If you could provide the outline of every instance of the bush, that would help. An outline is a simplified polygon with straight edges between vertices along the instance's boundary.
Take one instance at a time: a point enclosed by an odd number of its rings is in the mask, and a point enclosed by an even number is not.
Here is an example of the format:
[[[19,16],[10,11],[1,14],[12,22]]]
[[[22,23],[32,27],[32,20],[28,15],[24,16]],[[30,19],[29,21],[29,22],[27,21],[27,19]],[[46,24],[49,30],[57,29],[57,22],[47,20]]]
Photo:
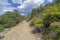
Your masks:
[[[41,19],[37,19],[34,23],[36,27],[41,28],[45,27],[44,26],[43,22],[42,24],[43,20]]]
[[[50,28],[60,28],[60,22],[54,22],[50,24]]]
[[[46,39],[50,40],[50,35],[52,38],[51,39],[53,39],[53,40],[59,40],[60,39],[60,22],[54,22],[50,24],[50,27],[47,29],[45,30],[44,34],[45,33],[45,37]],[[46,36],[48,36],[47,38]],[[49,37],[49,38],[48,38]]]
[[[30,25],[34,25],[35,19],[34,18],[30,20]]]
[[[3,29],[8,28],[14,27],[15,25],[23,21],[25,16],[20,15],[18,12],[18,11],[15,10],[12,12],[9,11],[7,12],[3,15],[0,16],[0,22],[1,26],[0,24],[0,30],[3,31]]]
[[[4,28],[0,23],[0,31],[1,33],[4,29]]]
[[[56,4],[52,4],[52,5],[47,5],[43,7],[44,9],[42,12],[39,13],[39,14],[37,14],[38,12],[37,11],[35,15],[32,15],[32,17],[35,17],[35,21],[34,18],[32,18],[33,20],[30,22],[33,23],[38,28],[43,30],[42,33],[46,33],[44,35],[46,39],[45,40],[60,40],[60,3],[59,3],[59,0],[56,0]],[[32,11],[33,14],[36,12]],[[41,15],[39,15],[40,13],[43,13]],[[46,37],[46,36],[49,36],[49,37]],[[39,9],[42,10],[42,9]],[[35,16],[35,15],[37,15]],[[39,16],[40,16],[40,17]],[[37,19],[38,18],[38,19]]]

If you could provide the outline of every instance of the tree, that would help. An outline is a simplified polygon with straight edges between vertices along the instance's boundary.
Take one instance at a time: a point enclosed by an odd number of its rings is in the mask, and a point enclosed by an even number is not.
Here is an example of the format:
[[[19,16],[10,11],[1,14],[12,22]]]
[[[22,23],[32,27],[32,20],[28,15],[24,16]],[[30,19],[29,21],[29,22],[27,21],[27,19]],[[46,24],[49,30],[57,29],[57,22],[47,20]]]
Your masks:
[[[17,10],[15,10],[12,12],[8,11],[4,13],[6,14],[0,16],[0,31],[2,31],[6,28],[10,28],[13,27],[19,23],[23,21],[25,16],[20,15]]]

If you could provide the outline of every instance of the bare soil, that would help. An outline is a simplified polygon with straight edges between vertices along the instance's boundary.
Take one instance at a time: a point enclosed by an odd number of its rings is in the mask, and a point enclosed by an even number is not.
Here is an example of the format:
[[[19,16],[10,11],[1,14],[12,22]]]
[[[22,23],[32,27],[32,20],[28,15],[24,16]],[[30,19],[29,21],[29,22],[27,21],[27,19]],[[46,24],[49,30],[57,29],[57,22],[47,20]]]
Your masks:
[[[30,32],[32,31],[31,27],[29,27],[29,23],[25,21],[23,21],[23,22],[19,24],[15,27],[11,29],[6,33],[4,35],[6,36],[1,40],[36,40],[36,36]]]

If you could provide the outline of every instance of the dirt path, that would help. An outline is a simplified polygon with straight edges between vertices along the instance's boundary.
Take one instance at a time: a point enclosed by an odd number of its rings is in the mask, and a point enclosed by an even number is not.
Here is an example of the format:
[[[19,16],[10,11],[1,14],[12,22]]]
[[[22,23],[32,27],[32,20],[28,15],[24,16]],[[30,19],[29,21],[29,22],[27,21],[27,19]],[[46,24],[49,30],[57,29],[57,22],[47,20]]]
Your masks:
[[[12,29],[8,31],[5,35],[5,39],[4,37],[3,40],[36,40],[36,36],[35,38],[34,34],[31,33],[31,29],[32,30],[29,26],[29,23],[25,21],[24,21]]]

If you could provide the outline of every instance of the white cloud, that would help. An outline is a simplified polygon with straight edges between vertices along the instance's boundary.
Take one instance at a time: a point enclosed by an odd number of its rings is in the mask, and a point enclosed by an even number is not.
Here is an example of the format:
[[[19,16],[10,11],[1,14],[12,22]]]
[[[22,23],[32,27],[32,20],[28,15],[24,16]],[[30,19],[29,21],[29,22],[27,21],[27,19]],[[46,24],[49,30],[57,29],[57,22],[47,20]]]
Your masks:
[[[27,0],[25,1],[21,4],[21,5],[17,7],[20,11],[26,11],[31,10],[35,7],[38,7],[46,1],[44,0]],[[54,0],[47,0],[48,2],[52,2]]]
[[[30,10],[30,11],[29,14],[33,8],[36,7],[40,6],[40,4],[41,4],[45,1],[43,0],[27,0],[25,1],[21,4],[21,5],[17,7],[17,9],[23,12]]]
[[[22,15],[26,15],[23,13],[19,14]]]
[[[12,7],[4,7],[3,12],[9,11],[13,12],[12,11],[17,8]]]
[[[11,7],[5,7],[1,9],[0,10],[0,15],[4,14],[6,11],[11,11],[11,12],[15,9],[17,8]]]
[[[12,0],[13,3],[21,4],[22,2],[22,0]]]
[[[7,9],[3,10],[4,12],[9,11],[14,11],[12,10],[5,10]]]
[[[12,5],[6,1],[9,1],[7,0],[0,0],[0,7],[1,9],[7,6]]]
[[[37,7],[45,1],[43,0],[28,0],[24,1],[21,5],[22,6],[18,6],[18,8],[23,9],[29,8],[28,9],[32,8]]]
[[[44,1],[45,3],[45,0],[27,0],[25,1],[19,6],[16,8],[23,9],[29,9],[40,6],[40,3],[41,5]],[[54,0],[47,0],[48,2],[52,2]]]
[[[22,5],[17,7],[17,8],[22,9],[26,8],[25,7],[25,5],[23,3]]]
[[[12,0],[12,2],[18,4],[22,4],[16,8],[12,7],[6,7],[12,4],[8,3],[8,0],[0,0],[0,14],[7,11],[11,11],[15,9],[17,9],[21,12],[26,12],[24,11],[30,12],[28,11],[32,12],[30,11],[35,7],[37,7],[45,1],[46,0],[25,0],[23,3],[22,1],[24,0]],[[52,2],[52,0],[47,0],[50,2]],[[20,13],[23,14],[25,13]]]
[[[48,0],[48,2],[52,2],[54,0]]]
[[[5,6],[10,5],[7,1],[9,0],[0,0],[0,4],[1,6]]]
[[[3,12],[10,11],[11,11],[12,13],[13,9],[4,9]]]
[[[16,8],[13,7],[7,7],[12,4],[8,3],[8,0],[0,0],[0,15],[4,14],[6,11],[11,11]]]

